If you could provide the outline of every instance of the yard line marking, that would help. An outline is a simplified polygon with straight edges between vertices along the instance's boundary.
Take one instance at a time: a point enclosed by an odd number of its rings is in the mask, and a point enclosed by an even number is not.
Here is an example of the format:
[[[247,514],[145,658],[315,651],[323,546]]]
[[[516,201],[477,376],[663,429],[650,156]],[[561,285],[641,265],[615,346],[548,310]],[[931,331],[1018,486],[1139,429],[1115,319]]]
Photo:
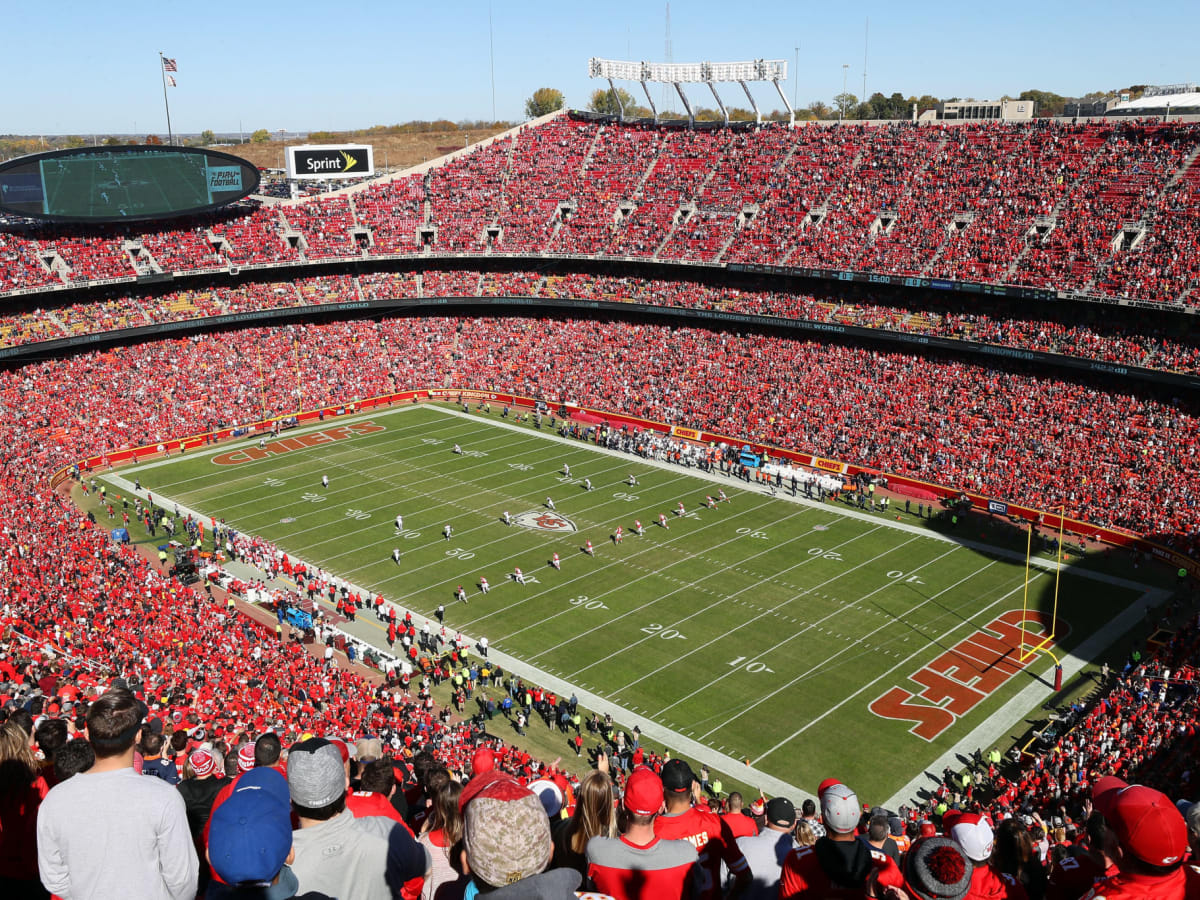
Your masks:
[[[637,684],[658,673],[677,664],[680,660],[685,659],[695,653],[725,638],[731,633],[762,618],[778,609],[799,598],[803,594],[786,599],[772,609],[744,621],[730,632],[708,641],[696,648],[675,658],[670,662],[632,681],[617,690],[623,690]],[[861,568],[874,563],[883,557],[912,543],[915,538],[911,538],[901,544],[888,548],[876,556],[850,568],[840,570],[823,583],[827,584]],[[654,638],[654,635],[640,639],[603,658],[594,661],[581,671],[603,662],[611,658],[622,654],[629,649]],[[720,604],[722,600],[697,610],[685,617],[672,622],[669,627],[676,628],[680,625]],[[861,537],[865,537],[875,533],[878,529],[858,535],[838,545],[833,549],[840,549],[856,541]],[[784,571],[790,571],[820,559],[820,557],[809,556]],[[758,588],[761,584],[752,584],[742,589],[738,593]],[[839,614],[849,607],[842,607],[827,615],[826,618]],[[665,710],[683,701],[678,701],[655,714],[660,716]],[[797,540],[805,538],[812,534],[811,531],[799,536]]]
[[[574,635],[558,642],[554,645],[543,650],[529,657],[531,660],[539,658],[550,652],[560,649],[565,646],[591,634],[596,631],[610,626],[615,623],[610,620],[585,631]],[[570,612],[570,610],[564,610],[541,620],[531,625],[519,629],[505,636],[506,639],[534,628],[539,628],[546,622]],[[635,584],[645,578],[654,577],[655,572],[637,578],[621,587],[596,595],[597,598],[609,596],[618,591],[626,590],[630,585]],[[678,589],[648,602],[625,613],[626,616],[632,613],[653,605],[659,601],[675,594],[682,589]],[[736,535],[716,546],[723,546],[743,539],[743,535]],[[700,553],[686,555],[674,565],[689,561]],[[798,511],[779,521],[781,522],[788,521],[803,513]],[[810,530],[800,537],[812,534]],[[792,540],[800,540],[799,536]],[[708,548],[705,552],[714,548]],[[761,552],[769,552],[765,550]]]
[[[842,606],[811,624],[795,632],[773,646],[761,651],[747,662],[754,662],[759,661],[769,654],[774,652],[787,643],[813,629],[825,633],[832,633],[827,629],[818,626],[823,623],[853,608],[867,600],[871,597],[889,588],[904,583],[893,580],[888,580],[878,588],[850,603]],[[660,714],[684,702],[694,696],[710,688],[717,683],[734,674],[738,670],[728,670],[701,687],[685,696],[678,699],[668,706],[659,711]],[[914,573],[923,569],[928,566],[939,562],[947,556],[954,552],[957,548],[953,547],[951,549],[912,570]],[[804,677],[810,672],[815,671],[826,664],[845,650],[829,657],[823,662],[809,668],[808,672],[802,673],[800,677]],[[706,733],[701,737],[707,737],[717,730],[728,725],[728,721]],[[971,577],[984,571],[994,563],[994,561],[976,572]],[[708,646],[727,636],[722,634],[721,638],[714,639],[703,646]],[[908,541],[894,549],[900,549],[912,541]],[[741,711],[734,718],[744,715],[745,711]],[[744,626],[740,625],[732,629],[735,631]],[[875,632],[871,632],[865,637],[868,637]],[[672,661],[671,665],[674,665],[676,661]],[[873,563],[875,560],[868,561]]]
[[[732,516],[712,522],[686,533],[681,533],[661,543],[648,543],[644,549],[636,551],[634,555],[638,556],[665,547],[676,542],[693,536],[702,531],[735,521],[742,515],[757,511],[761,507],[747,507],[744,511],[740,509]],[[470,625],[509,611],[524,603],[537,599],[555,590],[555,588],[548,588],[543,591],[503,608],[488,611],[484,616],[464,624]],[[618,557],[611,563],[606,563],[598,569],[591,569],[571,579],[559,587],[575,584],[580,581],[591,582],[597,573],[624,561]],[[571,610],[567,609],[542,619],[530,626],[502,635],[498,640],[506,640],[531,628],[541,627],[546,622],[560,615],[570,614]],[[645,575],[626,583],[626,586],[636,583],[644,578],[656,576],[658,572],[652,569]],[[689,561],[695,554],[685,554],[678,560],[670,565],[677,565]],[[720,547],[741,539],[743,535],[738,535],[716,545]],[[596,596],[608,596],[612,591]],[[678,550],[677,546],[668,549]],[[711,546],[708,550],[715,549]]]

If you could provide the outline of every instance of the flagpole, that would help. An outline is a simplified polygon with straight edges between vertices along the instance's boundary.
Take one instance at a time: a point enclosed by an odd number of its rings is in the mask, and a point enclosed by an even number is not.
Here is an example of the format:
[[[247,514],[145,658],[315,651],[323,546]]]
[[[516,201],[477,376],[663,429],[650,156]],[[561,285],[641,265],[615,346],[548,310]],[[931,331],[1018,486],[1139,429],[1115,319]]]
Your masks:
[[[162,78],[162,83],[164,100],[164,104],[168,129],[168,145],[173,145],[173,137],[170,119],[166,79],[165,65],[163,61],[163,53],[159,50],[160,64],[160,74]]]

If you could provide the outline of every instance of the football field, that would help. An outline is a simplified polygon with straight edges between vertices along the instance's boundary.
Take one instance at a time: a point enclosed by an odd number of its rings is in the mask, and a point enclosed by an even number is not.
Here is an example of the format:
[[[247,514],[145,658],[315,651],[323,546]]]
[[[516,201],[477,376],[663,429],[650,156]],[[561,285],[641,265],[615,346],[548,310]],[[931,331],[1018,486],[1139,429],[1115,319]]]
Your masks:
[[[624,726],[652,724],[715,756],[748,765],[740,777],[762,773],[811,793],[826,776],[842,777],[863,796],[883,800],[995,716],[1006,729],[1052,692],[1042,680],[1051,662],[1046,656],[1020,660],[1020,630],[1049,635],[1049,616],[1020,621],[1027,579],[1022,556],[988,552],[911,515],[865,513],[769,491],[742,481],[617,453],[489,415],[416,405],[294,429],[262,451],[254,441],[229,444],[124,470],[109,484],[118,494],[136,476],[159,505],[175,503],[270,540],[291,555],[427,617],[444,603],[448,626],[522,663],[522,669],[602,699],[620,710]],[[1091,655],[1121,635],[1121,615],[1148,591],[1139,584],[1064,569],[1053,653]],[[1030,571],[1029,607],[1050,611],[1056,574],[1044,566]],[[368,615],[354,625],[384,648],[383,629]],[[1010,701],[1032,686],[1039,695],[1014,714]],[[729,500],[705,506],[722,489]]]

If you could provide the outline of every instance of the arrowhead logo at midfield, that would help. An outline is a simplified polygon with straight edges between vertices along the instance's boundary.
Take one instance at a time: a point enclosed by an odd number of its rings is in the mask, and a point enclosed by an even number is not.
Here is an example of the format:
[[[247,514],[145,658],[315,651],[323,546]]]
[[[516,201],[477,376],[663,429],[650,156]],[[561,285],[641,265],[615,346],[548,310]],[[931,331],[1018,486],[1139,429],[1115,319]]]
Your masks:
[[[569,519],[555,512],[543,510],[536,510],[519,514],[513,518],[513,523],[522,527],[556,533],[573,532],[577,531],[576,525]]]

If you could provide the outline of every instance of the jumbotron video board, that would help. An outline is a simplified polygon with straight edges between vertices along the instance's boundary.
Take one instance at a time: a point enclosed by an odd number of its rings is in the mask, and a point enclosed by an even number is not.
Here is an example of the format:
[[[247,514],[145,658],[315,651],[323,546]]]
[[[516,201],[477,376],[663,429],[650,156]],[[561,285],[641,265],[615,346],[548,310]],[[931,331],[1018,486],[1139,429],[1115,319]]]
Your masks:
[[[257,190],[260,178],[258,170],[243,159],[208,149],[135,145],[70,149],[26,156],[0,164],[0,211],[45,220],[65,222],[103,222],[170,218],[215,209],[247,196]]]

